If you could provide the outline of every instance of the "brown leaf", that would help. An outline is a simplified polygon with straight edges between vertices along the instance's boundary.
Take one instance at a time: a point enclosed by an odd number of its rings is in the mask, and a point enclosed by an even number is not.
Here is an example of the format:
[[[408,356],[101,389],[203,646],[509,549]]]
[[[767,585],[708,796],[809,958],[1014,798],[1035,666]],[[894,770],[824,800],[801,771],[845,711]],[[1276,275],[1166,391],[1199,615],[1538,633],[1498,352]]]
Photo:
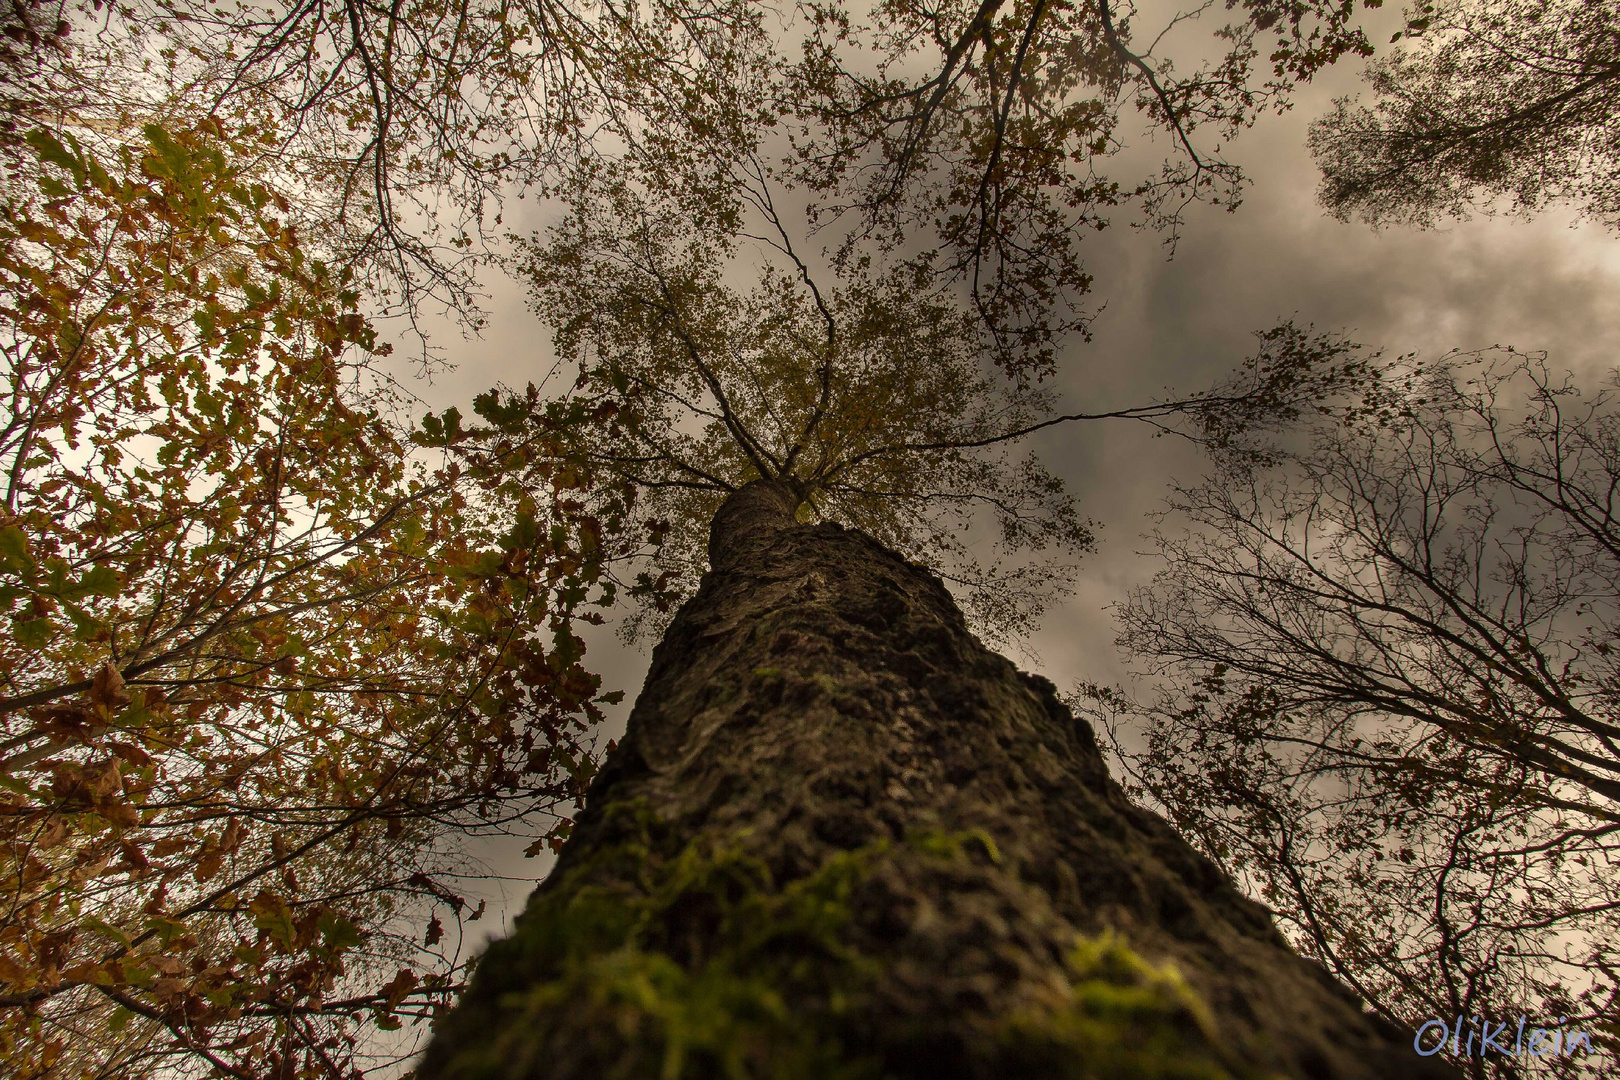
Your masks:
[[[126,801],[109,801],[97,805],[96,809],[97,813],[112,824],[125,828],[133,828],[140,824],[141,813],[140,808]]]
[[[223,865],[223,853],[216,847],[209,846],[200,858],[194,870],[194,877],[199,882],[205,882],[218,874]]]
[[[392,1011],[419,984],[419,977],[409,969],[400,969],[395,978],[378,989],[378,993],[384,997],[386,1002],[385,1008]]]
[[[106,746],[121,759],[137,767],[144,767],[152,764],[152,758],[143,749],[129,742],[108,740]]]
[[[431,919],[426,931],[424,942],[424,947],[430,947],[439,943],[444,937],[442,921],[435,915]]]
[[[63,762],[54,767],[53,790],[58,797],[66,800],[80,802],[98,802],[106,799],[120,788],[120,773],[115,759],[109,759],[103,762],[81,766]]]
[[[168,976],[178,976],[185,973],[185,964],[177,958],[166,954],[155,954],[146,958],[148,965],[161,974]]]
[[[49,817],[36,835],[35,840],[36,845],[42,849],[48,850],[60,844],[68,836],[68,827],[66,819],[60,815],[53,815]]]
[[[37,723],[40,733],[80,740],[87,735],[86,727],[95,721],[94,715],[85,706],[69,703],[31,710],[28,715]]]
[[[192,839],[185,837],[170,837],[159,840],[151,846],[150,853],[152,857],[161,858],[172,855],[184,850],[193,843]]]
[[[149,861],[138,845],[126,838],[120,842],[121,851],[127,863],[134,869],[145,870],[149,868]]]
[[[23,990],[35,985],[37,981],[27,968],[1,953],[0,956],[0,983],[8,984],[14,990]]]
[[[91,700],[96,706],[109,712],[129,704],[133,698],[125,689],[125,684],[121,674],[111,663],[105,663],[94,678],[90,692]]]
[[[160,999],[170,999],[181,996],[185,991],[185,983],[182,979],[170,977],[163,977],[155,980],[152,985],[151,992]]]
[[[118,758],[110,757],[93,768],[94,772],[90,776],[90,791],[96,798],[104,800],[114,798],[122,792],[122,772]],[[87,775],[91,771],[87,769]]]

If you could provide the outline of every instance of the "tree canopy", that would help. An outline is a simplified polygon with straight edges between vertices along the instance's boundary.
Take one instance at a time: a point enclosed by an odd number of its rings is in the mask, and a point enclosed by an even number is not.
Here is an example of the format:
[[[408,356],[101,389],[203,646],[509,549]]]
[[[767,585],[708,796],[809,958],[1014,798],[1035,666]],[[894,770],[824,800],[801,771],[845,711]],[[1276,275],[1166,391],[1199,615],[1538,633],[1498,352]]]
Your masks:
[[[1371,64],[1367,76],[1374,97],[1370,108],[1343,98],[1312,130],[1309,142],[1323,173],[1321,197],[1330,212],[1344,221],[1356,216],[1371,223],[1431,226],[1445,218],[1502,209],[1527,215],[1552,204],[1570,204],[1586,217],[1612,230],[1620,228],[1620,146],[1614,133],[1620,125],[1620,13],[1606,0],[1438,0],[1410,8],[1407,27],[1395,36],[1402,46]]]
[[[1106,0],[929,5],[906,2],[860,10],[829,2],[776,7],[737,0],[559,7],[535,0],[417,0],[401,5],[288,3],[211,5],[185,0],[127,0],[83,12],[63,0],[31,0],[15,9],[16,40],[41,44],[8,68],[11,121],[65,124],[103,150],[152,121],[175,124],[214,116],[258,140],[252,160],[256,178],[289,198],[291,220],[332,266],[354,266],[377,309],[415,318],[434,300],[477,324],[477,272],[503,256],[502,201],[531,191],[544,195],[581,160],[626,160],[653,182],[715,192],[755,150],[774,181],[802,192],[838,263],[892,256],[933,288],[966,290],[989,350],[1007,369],[1049,373],[1054,347],[1089,319],[1081,298],[1092,288],[1079,239],[1133,203],[1144,221],[1173,228],[1191,199],[1236,206],[1245,180],[1221,147],[1268,108],[1286,108],[1291,89],[1343,55],[1370,52],[1350,0],[1227,3],[1230,21],[1194,37],[1211,5],[1150,17]],[[1110,177],[1108,162],[1130,143],[1155,131],[1168,140],[1162,169]]]
[[[1083,259],[1083,235],[1108,226],[1118,212],[1163,229],[1172,244],[1184,209],[1196,199],[1235,208],[1246,180],[1221,148],[1267,109],[1286,109],[1291,89],[1347,53],[1365,55],[1371,47],[1354,21],[1354,2],[1226,3],[1232,21],[1192,38],[1212,4],[1152,16],[1109,0],[932,5],[905,1],[861,11],[833,2],[801,6],[807,26],[798,57],[786,68],[786,130],[791,146],[775,177],[810,197],[810,221],[833,237],[831,257],[838,268],[889,255],[906,266],[916,282],[964,293],[981,331],[980,347],[1011,373],[1045,374],[1066,334],[1086,329],[1090,314],[1083,301],[1093,284]],[[1163,155],[1142,174],[1111,175],[1118,153],[1143,138],[1165,140]],[[1182,67],[1160,51],[1180,55]]]
[[[1182,208],[1201,197],[1235,206],[1244,178],[1215,151],[1268,106],[1285,107],[1289,88],[1345,53],[1366,51],[1350,5],[1307,4],[1282,12],[1260,5],[1215,34],[1219,56],[1183,75],[1151,50],[1205,10],[1175,16],[1140,54],[1130,48],[1133,12],[1089,5],[987,5],[948,11],[884,4],[862,21],[836,5],[801,6],[756,72],[765,81],[755,98],[776,110],[766,123],[718,129],[705,117],[690,129],[710,148],[698,161],[657,141],[589,159],[549,190],[569,208],[562,223],[522,246],[540,317],[558,329],[558,353],[578,364],[582,391],[624,395],[634,441],[595,457],[647,495],[637,509],[655,560],[632,587],[665,611],[701,574],[708,519],[723,493],[756,476],[788,482],[815,512],[865,529],[956,581],[979,628],[996,636],[1028,628],[1046,602],[1063,594],[1091,532],[1054,476],[1012,444],[1046,425],[1105,415],[1159,421],[1179,412],[1213,423],[1217,401],[1235,415],[1253,413],[1282,384],[1328,377],[1307,363],[1286,376],[1280,368],[1210,396],[1059,416],[1040,382],[1055,370],[1055,347],[1087,322],[1081,236],[1133,202],[1145,222],[1175,230]],[[1102,176],[1134,108],[1148,128],[1173,135],[1162,169],[1126,185]],[[1268,69],[1258,70],[1259,41],[1276,34]],[[1001,542],[987,559],[974,556],[970,540]],[[1198,147],[1206,128],[1219,132],[1215,147]]]
[[[502,206],[507,198],[543,189],[564,165],[614,145],[654,139],[665,152],[679,152],[689,128],[707,121],[722,129],[748,121],[747,76],[763,10],[740,0],[634,7],[439,0],[392,4],[291,2],[210,4],[191,0],[131,0],[87,6],[60,0],[28,0],[15,8],[15,40],[42,45],[6,66],[10,124],[65,126],[98,151],[107,152],[151,122],[186,126],[208,117],[230,125],[251,147],[239,166],[289,200],[287,219],[326,263],[355,270],[372,313],[416,319],[442,305],[476,329],[479,272],[500,254]]]
[[[641,574],[639,591],[688,595],[705,568],[709,520],[723,495],[755,477],[784,481],[812,512],[864,530],[975,585],[978,614],[1000,611],[1003,623],[1028,617],[1030,599],[1052,579],[1032,566],[977,567],[960,533],[975,506],[989,507],[1008,543],[1072,555],[1090,546],[1090,533],[1058,481],[1029,456],[1009,457],[998,445],[1006,433],[1029,426],[1040,402],[1004,394],[977,365],[961,310],[915,299],[903,277],[859,275],[829,291],[769,268],[751,290],[732,290],[723,279],[726,244],[649,217],[617,215],[600,204],[581,208],[534,252],[533,270],[542,313],[558,322],[560,353],[580,363],[580,386],[626,396],[636,415],[625,442],[592,450],[593,461],[616,470],[645,494],[635,510],[659,549],[654,566]]]
[[[846,267],[825,287],[800,256],[767,181],[758,172],[748,194],[755,215],[726,230],[713,204],[653,201],[635,187],[592,174],[565,220],[526,244],[537,312],[555,327],[559,358],[577,365],[576,393],[620,407],[621,439],[582,447],[591,464],[639,491],[628,530],[648,543],[628,590],[662,615],[693,591],[706,566],[710,519],[725,495],[753,479],[770,479],[788,488],[806,514],[857,527],[925,564],[957,586],[977,630],[1001,641],[1029,629],[1047,604],[1064,595],[1093,536],[1063,484],[1020,444],[1045,427],[1088,420],[1131,419],[1201,440],[1231,440],[1248,425],[1296,412],[1301,403],[1352,378],[1361,366],[1304,333],[1280,334],[1223,385],[1184,398],[1059,415],[1053,395],[1027,382],[1005,378],[984,363],[976,311],[919,285],[917,267]],[[757,282],[746,290],[731,283],[745,273]],[[748,233],[748,219],[770,232]]]

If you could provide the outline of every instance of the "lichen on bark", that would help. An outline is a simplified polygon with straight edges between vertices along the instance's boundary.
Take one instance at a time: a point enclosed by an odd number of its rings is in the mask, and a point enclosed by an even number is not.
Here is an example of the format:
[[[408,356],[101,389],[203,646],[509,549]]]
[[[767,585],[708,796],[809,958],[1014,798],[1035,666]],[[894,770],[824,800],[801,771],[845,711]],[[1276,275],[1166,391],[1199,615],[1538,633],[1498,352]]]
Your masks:
[[[424,1080],[570,1080],[587,1077],[940,1080],[1300,1077],[1311,1079],[1452,1076],[1442,1064],[1413,1053],[1410,1035],[1367,1015],[1322,969],[1290,952],[1269,918],[1157,817],[1129,804],[1107,773],[1090,728],[1060,704],[1051,686],[982,647],[937,578],[857,532],[793,521],[791,496],[747,487],[716,516],[709,574],[661,642],[625,735],[593,783],[574,835],[509,939],[490,948],[462,1005],[442,1022],[420,1068]]]

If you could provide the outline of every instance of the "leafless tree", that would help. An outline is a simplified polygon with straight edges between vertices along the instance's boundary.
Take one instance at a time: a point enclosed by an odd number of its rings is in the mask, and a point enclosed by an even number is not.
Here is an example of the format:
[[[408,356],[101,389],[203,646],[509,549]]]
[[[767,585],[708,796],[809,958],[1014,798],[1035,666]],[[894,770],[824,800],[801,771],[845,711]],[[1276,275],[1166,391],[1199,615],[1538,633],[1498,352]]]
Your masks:
[[[1122,643],[1166,681],[1153,706],[1095,686],[1084,693],[1113,725],[1128,715],[1144,722],[1141,744],[1126,749],[1140,791],[1165,806],[1177,824],[1277,910],[1298,941],[1389,1017],[1525,1014],[1606,1024],[1615,1017],[1620,868],[1620,422],[1611,390],[1587,396],[1536,356],[1497,352],[1453,356],[1431,368],[1408,361],[1383,368],[1346,413],[1325,408],[1267,444],[1233,439],[1206,480],[1176,489],[1170,505],[1191,527],[1152,536],[1164,568],[1121,607]],[[1494,1075],[1520,1075],[1498,1060]]]

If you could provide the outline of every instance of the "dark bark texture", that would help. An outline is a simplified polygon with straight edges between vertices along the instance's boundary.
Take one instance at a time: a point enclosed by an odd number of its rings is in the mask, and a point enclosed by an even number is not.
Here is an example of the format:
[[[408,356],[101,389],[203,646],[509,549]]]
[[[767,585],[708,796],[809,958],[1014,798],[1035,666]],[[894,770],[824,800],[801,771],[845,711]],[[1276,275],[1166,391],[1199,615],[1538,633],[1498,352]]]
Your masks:
[[[1049,681],[1022,673],[973,637],[938,579],[858,532],[793,522],[791,497],[758,483],[733,496],[714,522],[710,573],[660,643],[625,736],[592,784],[576,830],[510,938],[491,947],[463,1004],[442,1021],[419,1072],[425,1080],[595,1080],[600,1077],[839,1077],[905,1080],[1279,1076],[1314,1079],[1454,1077],[1450,1068],[1415,1053],[1411,1034],[1363,1013],[1351,993],[1287,947],[1268,916],[1158,817],[1131,805],[1108,775],[1091,729],[1059,702]]]

